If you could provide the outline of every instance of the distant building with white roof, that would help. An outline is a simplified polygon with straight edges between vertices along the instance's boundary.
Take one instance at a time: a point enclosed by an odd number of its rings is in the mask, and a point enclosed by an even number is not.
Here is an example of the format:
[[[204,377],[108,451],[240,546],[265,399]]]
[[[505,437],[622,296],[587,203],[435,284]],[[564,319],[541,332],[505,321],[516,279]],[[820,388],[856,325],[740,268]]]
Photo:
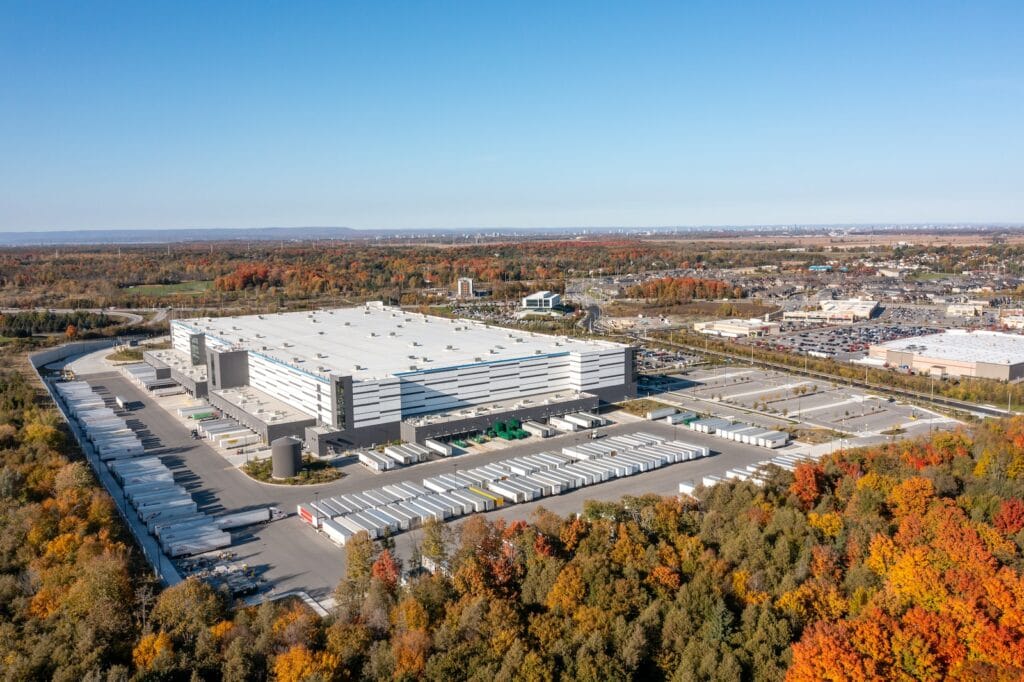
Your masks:
[[[561,306],[561,298],[560,294],[546,290],[534,293],[527,296],[522,299],[522,308],[529,310],[531,309],[542,310],[550,310]]]
[[[694,324],[694,330],[702,334],[718,336],[729,338],[737,338],[760,337],[779,333],[781,326],[777,323],[763,320],[759,318],[743,319],[730,319],[705,322],[698,322]]]
[[[799,320],[832,324],[847,324],[870,319],[878,310],[878,301],[863,299],[846,299],[844,300],[825,300],[820,303],[818,310],[802,311],[788,311],[783,314],[783,320]]]
[[[939,376],[984,378],[1008,381],[1024,377],[1024,335],[983,330],[971,331],[954,329],[939,333],[901,339],[871,346],[869,350],[869,357],[883,362],[890,367],[907,369],[919,373]]]

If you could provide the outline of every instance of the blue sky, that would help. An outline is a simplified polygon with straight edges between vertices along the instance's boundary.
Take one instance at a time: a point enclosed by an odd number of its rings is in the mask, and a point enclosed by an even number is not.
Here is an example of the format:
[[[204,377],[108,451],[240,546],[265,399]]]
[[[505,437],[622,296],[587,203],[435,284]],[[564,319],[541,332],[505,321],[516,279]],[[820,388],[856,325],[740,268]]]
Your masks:
[[[624,225],[692,225],[863,222],[1024,221],[1024,55],[1022,2],[493,2],[36,2],[0,3],[0,230],[340,225],[367,228]]]

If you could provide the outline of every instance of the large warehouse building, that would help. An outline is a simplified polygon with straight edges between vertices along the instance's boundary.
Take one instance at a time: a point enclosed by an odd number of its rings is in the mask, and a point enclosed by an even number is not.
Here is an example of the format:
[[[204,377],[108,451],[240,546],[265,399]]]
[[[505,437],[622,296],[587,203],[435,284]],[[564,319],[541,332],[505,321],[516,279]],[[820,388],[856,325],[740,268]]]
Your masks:
[[[1024,377],[1024,336],[990,331],[949,330],[941,333],[907,338],[871,346],[869,350],[869,357],[896,368],[905,368],[918,373],[955,377],[974,377],[1001,380],[1014,380]]]
[[[366,445],[403,437],[407,440],[469,432],[502,417],[537,418],[595,408],[602,401],[617,401],[635,395],[636,380],[632,347],[603,341],[584,341],[495,327],[475,321],[427,316],[376,303],[354,308],[232,317],[183,319],[171,322],[172,350],[146,360],[170,368],[170,374],[195,395],[205,394],[210,403],[257,432],[268,442],[282,435],[300,435],[316,451],[311,439],[347,445]]]

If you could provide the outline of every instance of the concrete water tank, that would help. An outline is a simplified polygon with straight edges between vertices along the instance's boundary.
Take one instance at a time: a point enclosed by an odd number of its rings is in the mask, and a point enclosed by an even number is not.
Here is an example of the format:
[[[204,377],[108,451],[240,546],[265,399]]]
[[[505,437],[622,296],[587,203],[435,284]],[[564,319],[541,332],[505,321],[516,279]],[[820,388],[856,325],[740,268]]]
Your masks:
[[[295,477],[301,467],[302,459],[301,455],[302,441],[292,436],[287,436],[276,439],[271,443],[272,465],[272,476],[279,479]]]

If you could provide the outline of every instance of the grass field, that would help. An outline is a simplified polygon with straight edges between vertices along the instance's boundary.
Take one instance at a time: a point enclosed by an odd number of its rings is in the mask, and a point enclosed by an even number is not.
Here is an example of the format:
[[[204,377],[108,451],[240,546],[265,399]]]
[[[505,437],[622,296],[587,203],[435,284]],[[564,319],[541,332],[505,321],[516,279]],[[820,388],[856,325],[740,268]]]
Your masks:
[[[133,348],[122,349],[106,356],[106,360],[114,362],[140,362],[143,358],[142,350]]]
[[[212,281],[191,281],[172,284],[152,284],[131,286],[126,289],[131,292],[142,295],[163,296],[178,294],[193,295],[206,292],[212,285]]]
[[[908,279],[919,281],[934,281],[955,276],[949,273],[927,272],[915,272],[908,277]]]

